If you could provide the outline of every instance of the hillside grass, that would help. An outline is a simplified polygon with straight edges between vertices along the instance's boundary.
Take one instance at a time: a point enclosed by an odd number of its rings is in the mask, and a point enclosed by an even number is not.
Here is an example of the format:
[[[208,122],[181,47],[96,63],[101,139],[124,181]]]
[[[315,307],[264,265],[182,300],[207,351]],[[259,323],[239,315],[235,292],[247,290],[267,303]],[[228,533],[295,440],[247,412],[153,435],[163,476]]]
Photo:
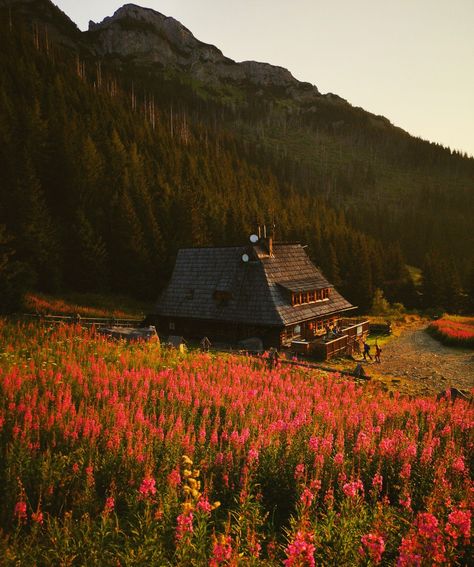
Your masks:
[[[37,292],[31,292],[26,294],[24,301],[24,311],[31,313],[38,313],[46,315],[50,314],[59,315],[74,315],[78,314],[82,317],[105,317],[128,318],[142,318],[152,310],[152,303],[137,300],[127,296],[112,294],[83,293],[75,292],[68,293],[58,296],[49,295]]]

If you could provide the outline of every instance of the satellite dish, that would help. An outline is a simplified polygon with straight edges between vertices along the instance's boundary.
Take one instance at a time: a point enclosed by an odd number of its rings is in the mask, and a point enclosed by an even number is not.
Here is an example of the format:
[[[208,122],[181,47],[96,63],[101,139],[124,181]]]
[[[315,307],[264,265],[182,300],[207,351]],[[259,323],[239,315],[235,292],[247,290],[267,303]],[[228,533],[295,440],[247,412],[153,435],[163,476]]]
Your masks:
[[[243,259],[241,260],[245,263],[249,262],[250,259],[248,254],[244,253],[241,258]]]
[[[259,238],[256,234],[252,234],[250,237],[250,241],[252,244],[256,244],[259,240]]]

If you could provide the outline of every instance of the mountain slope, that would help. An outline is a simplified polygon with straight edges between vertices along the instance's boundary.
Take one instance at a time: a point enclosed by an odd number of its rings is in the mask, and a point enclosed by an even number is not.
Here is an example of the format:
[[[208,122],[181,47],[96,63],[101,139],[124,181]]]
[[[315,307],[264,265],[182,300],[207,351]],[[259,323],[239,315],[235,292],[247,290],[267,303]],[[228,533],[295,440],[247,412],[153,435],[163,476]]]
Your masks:
[[[399,240],[413,263],[420,264],[424,253],[432,246],[442,248],[444,253],[454,255],[462,263],[467,251],[474,249],[474,234],[469,230],[474,204],[474,162],[438,145],[416,139],[394,126],[386,119],[354,107],[336,95],[321,95],[316,87],[296,80],[284,69],[261,63],[249,62],[237,63],[223,56],[216,47],[199,42],[181,23],[151,10],[128,4],[99,24],[90,24],[89,39],[97,53],[130,72],[130,66],[145,73],[151,83],[171,73],[192,89],[196,101],[212,99],[227,109],[219,118],[232,132],[275,153],[296,161],[301,173],[293,180],[302,187],[301,176],[309,179],[312,193],[323,194],[339,207],[343,207],[361,228],[378,237],[383,230],[385,238]],[[445,237],[437,240],[436,233],[442,233]]]
[[[151,11],[128,5],[84,34],[47,0],[0,0],[2,56],[0,125],[2,182],[0,220],[14,237],[18,257],[31,266],[40,286],[50,288],[56,285],[86,289],[107,288],[155,295],[168,276],[177,247],[184,245],[239,243],[257,222],[276,220],[280,237],[306,240],[313,258],[355,303],[369,307],[374,287],[382,287],[392,300],[413,301],[402,256],[419,266],[428,250],[436,247],[443,273],[468,275],[467,262],[474,248],[470,226],[473,208],[474,161],[436,145],[414,139],[382,118],[358,109],[334,95],[321,95],[314,86],[296,81],[287,71],[258,63],[238,64],[226,59],[217,48],[200,43],[179,22]],[[456,287],[446,280],[444,290]]]

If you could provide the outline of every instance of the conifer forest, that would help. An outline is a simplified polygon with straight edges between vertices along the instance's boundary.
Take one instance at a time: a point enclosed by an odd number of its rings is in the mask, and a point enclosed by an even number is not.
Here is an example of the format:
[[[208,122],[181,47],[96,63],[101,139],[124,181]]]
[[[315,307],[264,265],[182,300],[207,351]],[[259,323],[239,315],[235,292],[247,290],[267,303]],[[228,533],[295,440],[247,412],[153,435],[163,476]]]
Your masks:
[[[49,292],[66,290],[118,292],[155,299],[170,276],[177,250],[184,246],[243,244],[259,224],[275,225],[277,239],[306,243],[311,258],[350,301],[367,311],[378,287],[391,302],[400,302],[409,307],[442,307],[454,311],[468,309],[474,283],[472,213],[474,206],[474,159],[441,146],[414,138],[385,120],[345,103],[322,97],[317,110],[283,100],[275,88],[258,97],[250,85],[221,92],[166,70],[155,72],[98,58],[86,47],[94,32],[82,33],[57,8],[53,13],[53,23],[69,41],[60,45],[45,25],[33,24],[12,10],[1,8],[0,39],[0,262],[3,310],[13,310],[20,290],[33,288]],[[425,281],[423,289],[416,289],[406,265],[421,268]]]

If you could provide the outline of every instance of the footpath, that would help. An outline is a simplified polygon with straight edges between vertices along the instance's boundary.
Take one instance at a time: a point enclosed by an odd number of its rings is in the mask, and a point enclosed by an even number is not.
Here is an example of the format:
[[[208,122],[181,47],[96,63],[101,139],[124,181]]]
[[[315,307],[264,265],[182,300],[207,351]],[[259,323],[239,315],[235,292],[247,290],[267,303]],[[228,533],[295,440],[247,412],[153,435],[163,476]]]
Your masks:
[[[405,392],[407,386],[413,394],[429,395],[436,394],[451,387],[471,391],[474,387],[474,350],[444,346],[426,332],[426,322],[423,325],[408,329],[402,333],[400,337],[392,339],[384,345],[382,355],[381,364],[370,364],[365,367],[369,376],[373,372],[383,376],[391,377],[392,386],[400,380],[401,390]]]

